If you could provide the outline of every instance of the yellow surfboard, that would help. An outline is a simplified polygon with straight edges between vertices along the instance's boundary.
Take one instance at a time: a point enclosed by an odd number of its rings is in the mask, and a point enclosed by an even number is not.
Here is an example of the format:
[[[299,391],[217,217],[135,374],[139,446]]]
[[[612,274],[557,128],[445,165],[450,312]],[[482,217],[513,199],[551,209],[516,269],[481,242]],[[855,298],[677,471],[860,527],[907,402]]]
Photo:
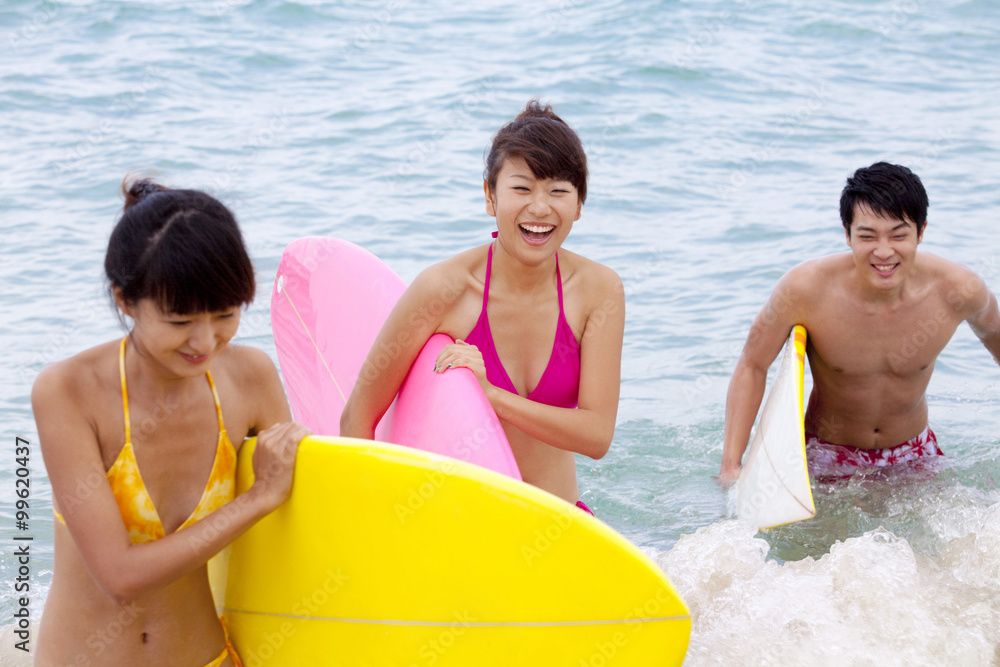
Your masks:
[[[213,567],[229,567],[223,608],[227,626],[245,665],[408,667],[436,665],[440,667],[534,666],[539,665],[642,667],[682,664],[692,626],[687,608],[663,572],[628,541],[600,521],[548,493],[485,468],[419,450],[365,440],[311,436],[300,445],[291,499],[239,538]],[[252,482],[252,439],[241,448],[237,491],[245,490]]]

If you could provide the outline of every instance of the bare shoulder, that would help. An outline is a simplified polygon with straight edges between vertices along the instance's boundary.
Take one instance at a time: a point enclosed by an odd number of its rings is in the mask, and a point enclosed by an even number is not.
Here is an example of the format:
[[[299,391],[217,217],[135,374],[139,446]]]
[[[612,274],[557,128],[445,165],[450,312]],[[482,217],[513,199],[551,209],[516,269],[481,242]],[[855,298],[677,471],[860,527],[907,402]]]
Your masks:
[[[33,409],[37,415],[39,410],[44,408],[50,403],[57,401],[71,405],[76,402],[74,398],[86,395],[87,376],[92,376],[91,369],[80,364],[75,357],[51,364],[45,367],[40,371],[33,384],[31,392],[31,400]]]
[[[116,358],[119,341],[113,341],[83,351],[64,360],[46,366],[35,379],[31,393],[31,405],[39,431],[42,451],[63,452],[67,446],[71,449],[86,438],[84,432],[92,433],[94,445],[98,431],[98,416],[104,413],[109,398],[113,393],[115,401],[119,401],[120,385]],[[64,437],[71,432],[73,437]]]
[[[229,396],[239,396],[239,401],[227,401],[223,397],[223,408],[229,410],[234,419],[226,418],[230,430],[249,437],[275,424],[290,421],[291,417],[283,385],[276,366],[266,352],[254,347],[229,343],[219,354],[213,365],[213,374],[216,378],[216,385],[228,385]]]
[[[779,281],[778,286],[792,296],[814,297],[837,283],[838,279],[847,277],[854,266],[850,253],[838,253],[832,255],[806,260],[789,269]]]
[[[109,371],[114,370],[112,363],[114,352],[120,343],[115,340],[83,351],[68,358],[46,366],[35,379],[32,389],[32,404],[36,407],[36,401],[45,401],[51,398],[61,401],[69,401],[73,404],[85,405],[92,398],[108,388]]]
[[[441,261],[431,265],[419,273],[412,283],[413,287],[419,290],[438,291],[442,289],[456,289],[466,284],[478,274],[480,283],[485,275],[485,267],[488,245],[484,245],[467,250]]]
[[[769,341],[773,333],[773,341],[782,340],[795,323],[807,323],[813,321],[818,311],[826,308],[834,291],[845,284],[853,265],[849,252],[804,261],[790,268],[778,281],[755,319],[749,340],[760,338],[765,331]]]
[[[624,286],[621,277],[611,268],[598,262],[567,250],[561,250],[559,256],[561,277],[564,285],[571,286],[573,290],[587,295],[588,299],[598,305],[604,303],[607,299],[624,300]]]
[[[273,361],[263,350],[251,346],[229,343],[219,353],[214,374],[218,375],[221,370],[236,386],[252,389],[267,385],[277,378],[277,370]]]
[[[941,282],[949,287],[960,286],[967,283],[981,283],[982,279],[970,268],[962,264],[929,252],[921,251],[918,255],[918,268],[932,280],[936,282]]]
[[[918,256],[918,266],[925,280],[925,284],[937,293],[948,303],[967,316],[982,309],[990,299],[990,292],[985,282],[975,271],[964,265],[928,252],[920,252]]]
[[[394,326],[404,327],[408,335],[413,334],[416,339],[424,340],[435,331],[448,333],[454,337],[463,335],[473,326],[467,320],[475,321],[485,282],[488,244],[467,250],[424,269],[414,280],[404,293],[397,304],[390,319]]]

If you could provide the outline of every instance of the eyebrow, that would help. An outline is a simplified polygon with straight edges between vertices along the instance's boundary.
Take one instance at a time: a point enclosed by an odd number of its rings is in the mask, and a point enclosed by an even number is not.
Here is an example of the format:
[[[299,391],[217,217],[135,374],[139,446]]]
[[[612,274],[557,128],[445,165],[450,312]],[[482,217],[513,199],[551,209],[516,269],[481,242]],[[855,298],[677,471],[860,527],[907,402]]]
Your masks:
[[[914,223],[907,221],[902,221],[889,231],[894,232],[901,229],[905,229]],[[874,228],[862,225],[859,225],[856,229],[860,231],[877,232]]]

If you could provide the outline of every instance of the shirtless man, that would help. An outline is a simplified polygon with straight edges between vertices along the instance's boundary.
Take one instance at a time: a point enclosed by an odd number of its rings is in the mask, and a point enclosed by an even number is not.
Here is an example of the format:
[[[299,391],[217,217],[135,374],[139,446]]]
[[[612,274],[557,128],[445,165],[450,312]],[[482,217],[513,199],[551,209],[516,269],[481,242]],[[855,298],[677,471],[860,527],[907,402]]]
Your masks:
[[[753,323],[728,388],[720,481],[729,484],[739,476],[742,459],[765,388],[767,372],[795,323],[803,324],[808,332],[807,352],[814,385],[805,414],[808,459],[813,475],[845,475],[866,467],[886,465],[942,453],[928,425],[926,391],[936,359],[962,321],[966,321],[996,360],[1000,360],[1000,315],[996,299],[980,277],[963,266],[917,249],[926,228],[927,195],[919,178],[905,167],[880,162],[856,171],[842,191],[840,211],[850,252],[807,261],[786,272]]]

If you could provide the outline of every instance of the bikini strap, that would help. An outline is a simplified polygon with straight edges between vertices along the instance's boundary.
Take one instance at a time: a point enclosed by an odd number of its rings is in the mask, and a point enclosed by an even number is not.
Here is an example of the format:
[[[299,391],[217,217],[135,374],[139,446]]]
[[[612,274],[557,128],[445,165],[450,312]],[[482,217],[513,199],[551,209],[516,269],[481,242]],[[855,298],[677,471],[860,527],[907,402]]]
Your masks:
[[[488,250],[488,256],[484,286],[483,309],[485,313],[488,304],[489,284],[490,280],[493,244],[491,243]],[[557,286],[558,302],[561,314],[563,311],[563,293],[561,281],[561,275],[559,267],[558,253],[555,254],[556,268]],[[496,237],[496,231],[493,236]]]
[[[488,305],[488,300],[490,280],[492,257],[493,244],[491,243],[488,250],[488,256],[485,279],[484,286],[484,291],[482,311],[485,313]]]
[[[556,266],[557,286],[558,299],[560,314],[564,313],[563,312],[563,293],[561,281],[561,274],[559,269],[558,252],[555,255]]]
[[[223,420],[221,406],[217,391],[211,375],[210,371],[206,371],[206,375],[213,395],[216,409],[220,433],[225,431],[225,428]]]
[[[120,378],[124,416],[125,432],[125,444],[131,443],[130,428],[130,420],[127,391],[125,364],[125,346],[128,336],[124,336],[120,344],[119,366],[120,370]]]

